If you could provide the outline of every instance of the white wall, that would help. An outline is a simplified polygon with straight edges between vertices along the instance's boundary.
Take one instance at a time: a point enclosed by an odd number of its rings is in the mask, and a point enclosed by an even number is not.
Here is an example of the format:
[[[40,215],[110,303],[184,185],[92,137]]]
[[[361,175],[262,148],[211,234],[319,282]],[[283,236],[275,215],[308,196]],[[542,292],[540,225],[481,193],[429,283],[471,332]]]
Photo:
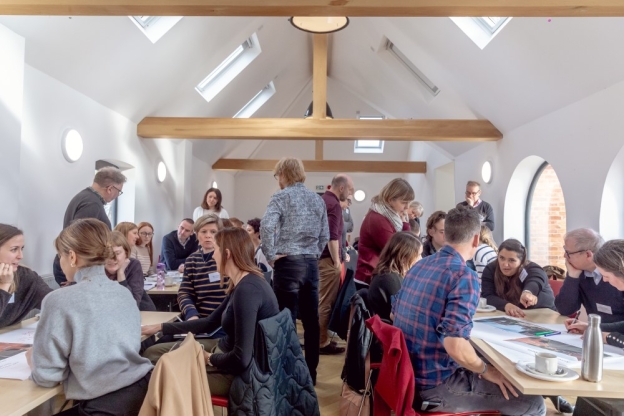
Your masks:
[[[0,206],[0,222],[14,225],[17,224],[19,208],[17,202],[19,195],[20,149],[20,141],[22,118],[24,73],[25,42],[23,38],[10,31],[0,24],[0,141],[1,145],[0,160],[0,193],[3,202]]]
[[[539,156],[549,162],[555,169],[563,189],[566,205],[568,231],[582,226],[599,230],[603,188],[609,168],[624,143],[624,118],[621,113],[624,103],[624,81],[504,134],[504,138],[500,142],[484,144],[458,157],[455,162],[457,199],[461,200],[466,179],[471,178],[479,180],[482,163],[491,159],[493,166],[493,178],[491,184],[483,184],[483,199],[491,203],[496,213],[496,223],[495,238],[499,241],[503,238],[502,222],[505,194],[513,172],[519,162],[531,155]],[[505,230],[505,238],[511,237]]]
[[[76,193],[91,184],[96,160],[102,159],[122,161],[135,167],[134,180],[136,184],[134,222],[147,221],[155,226],[155,250],[159,254],[162,235],[174,229],[182,215],[182,201],[175,197],[177,192],[185,190],[184,175],[184,142],[177,140],[141,140],[136,135],[136,124],[34,68],[26,65],[24,75],[24,111],[23,116],[19,179],[20,196],[18,224],[25,233],[27,247],[24,262],[41,274],[51,273],[54,252],[52,242],[62,228],[63,217],[67,204]],[[79,130],[84,142],[84,152],[80,160],[69,164],[63,157],[60,144],[61,134],[68,126]],[[158,183],[156,176],[156,166],[161,159],[166,165],[169,172],[164,183]],[[120,199],[129,198],[133,195],[122,195]]]
[[[624,146],[617,155],[609,171],[605,181],[601,204],[600,221],[600,232],[606,240],[618,238],[624,238]]]
[[[454,173],[454,164],[451,162],[435,169],[435,190],[434,194],[435,200],[435,210],[441,210],[446,212],[455,207],[457,203],[455,200]]]

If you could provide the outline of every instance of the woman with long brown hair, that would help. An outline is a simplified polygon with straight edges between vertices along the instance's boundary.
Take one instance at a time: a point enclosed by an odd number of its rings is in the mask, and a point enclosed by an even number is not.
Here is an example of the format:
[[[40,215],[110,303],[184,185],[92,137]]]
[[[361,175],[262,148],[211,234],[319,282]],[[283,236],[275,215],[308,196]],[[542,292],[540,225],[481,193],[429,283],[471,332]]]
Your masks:
[[[141,264],[142,271],[144,276],[148,276],[155,273],[155,269],[153,259],[153,245],[154,227],[148,222],[140,222],[138,225],[138,232],[139,238],[136,243],[134,257],[131,254],[131,257],[136,258]]]
[[[24,238],[22,231],[10,225],[0,224],[0,328],[20,322],[32,309],[40,309],[42,300],[52,290],[41,278],[37,273],[21,265],[20,262],[23,258]]]
[[[434,254],[446,244],[444,227],[445,227],[446,212],[442,211],[436,211],[431,214],[426,223],[426,239],[423,248],[423,257],[427,257]]]
[[[252,360],[256,327],[259,321],[277,315],[279,311],[277,300],[273,291],[254,262],[254,246],[247,232],[240,228],[224,228],[216,234],[213,257],[216,262],[223,283],[225,275],[229,277],[226,293],[227,297],[217,309],[207,317],[179,323],[169,323],[145,326],[141,330],[143,335],[151,335],[161,331],[166,335],[181,334],[191,332],[195,334],[202,333],[211,333],[221,326],[226,335],[219,339],[200,340],[204,347],[207,366],[209,387],[212,395],[227,396],[234,377],[240,374],[246,369]]]
[[[131,248],[131,258],[136,258],[137,252],[136,245],[139,239],[138,229],[137,225],[131,222],[120,222],[115,226],[114,230],[119,232],[126,237],[127,241]]]
[[[488,305],[491,305],[513,317],[524,317],[525,314],[522,309],[543,308],[555,309],[554,302],[554,295],[544,271],[538,264],[528,261],[526,248],[517,240],[509,239],[500,244],[497,259],[485,267],[482,276],[482,290],[481,297],[487,298]]]
[[[381,319],[390,320],[391,306],[391,297],[395,295],[400,289],[404,277],[409,270],[417,261],[421,259],[422,251],[422,244],[418,237],[411,232],[399,232],[394,234],[382,251],[379,262],[373,272],[373,277],[368,292],[368,301],[374,313],[379,315]]]
[[[199,218],[210,213],[216,213],[220,218],[224,219],[228,219],[229,215],[227,211],[222,207],[222,194],[220,190],[216,188],[209,188],[206,192],[203,199],[201,204],[194,210],[193,215],[193,220],[195,221]]]

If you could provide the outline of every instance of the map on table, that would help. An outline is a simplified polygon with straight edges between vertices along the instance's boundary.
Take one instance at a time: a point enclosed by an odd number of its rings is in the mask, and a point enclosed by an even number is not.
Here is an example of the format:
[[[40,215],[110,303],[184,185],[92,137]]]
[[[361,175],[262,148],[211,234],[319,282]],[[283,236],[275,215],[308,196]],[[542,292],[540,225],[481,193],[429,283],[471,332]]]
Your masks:
[[[508,317],[499,316],[490,318],[480,319],[476,322],[488,325],[498,329],[518,334],[537,337],[557,335],[561,333],[561,332],[546,328],[533,323]]]

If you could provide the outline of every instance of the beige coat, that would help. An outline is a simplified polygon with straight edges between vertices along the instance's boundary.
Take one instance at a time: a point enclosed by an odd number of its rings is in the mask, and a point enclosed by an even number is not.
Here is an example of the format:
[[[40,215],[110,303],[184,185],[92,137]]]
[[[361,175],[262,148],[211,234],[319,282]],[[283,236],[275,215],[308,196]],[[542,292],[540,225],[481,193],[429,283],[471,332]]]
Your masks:
[[[140,410],[139,416],[214,416],[207,379],[203,348],[194,338],[190,332],[178,349],[165,354],[161,357],[156,366],[151,377],[147,394]]]

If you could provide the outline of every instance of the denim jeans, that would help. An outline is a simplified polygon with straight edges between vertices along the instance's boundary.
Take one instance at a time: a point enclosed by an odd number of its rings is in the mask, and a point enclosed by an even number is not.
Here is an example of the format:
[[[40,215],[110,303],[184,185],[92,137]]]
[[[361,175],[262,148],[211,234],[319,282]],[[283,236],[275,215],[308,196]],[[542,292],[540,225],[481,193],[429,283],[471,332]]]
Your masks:
[[[287,256],[275,261],[273,280],[274,289],[280,310],[287,308],[291,311],[293,321],[296,327],[296,319],[298,314],[301,319],[304,331],[305,355],[306,362],[313,382],[316,382],[316,376],[319,359],[319,347],[320,335],[318,306],[319,296],[318,289],[319,279],[318,262],[317,257],[309,254],[304,256]]]
[[[546,407],[543,397],[524,395],[518,392],[519,398],[508,392],[509,400],[505,399],[498,385],[481,378],[476,374],[461,367],[442,384],[432,389],[420,391],[420,395],[423,401],[434,402],[440,402],[439,406],[428,409],[428,411],[443,412],[466,412],[484,410],[499,410],[503,415],[516,416],[546,416]]]

